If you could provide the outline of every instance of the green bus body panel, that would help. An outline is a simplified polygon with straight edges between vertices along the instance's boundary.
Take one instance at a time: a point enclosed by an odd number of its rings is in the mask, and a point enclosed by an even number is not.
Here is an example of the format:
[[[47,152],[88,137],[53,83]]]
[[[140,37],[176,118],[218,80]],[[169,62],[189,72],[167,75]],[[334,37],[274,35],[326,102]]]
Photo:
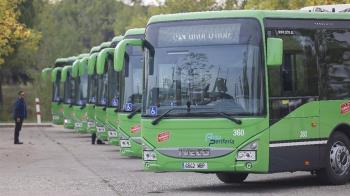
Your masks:
[[[145,28],[132,28],[134,29],[130,29],[126,31],[124,37],[132,35],[141,35],[145,33]]]
[[[88,74],[86,71],[85,67],[88,67],[88,60],[89,58],[87,57],[85,57],[80,60],[79,69],[79,76],[82,76]]]
[[[122,40],[124,37],[125,36],[120,35],[119,36],[115,36],[112,40],[112,44],[114,42],[118,42]]]
[[[102,50],[101,50],[98,55],[97,58],[97,74],[103,74],[105,71],[105,63],[108,56],[108,55],[113,54],[114,50],[114,48],[106,48]]]
[[[65,82],[67,78],[68,74],[68,72],[71,72],[72,68],[72,66],[66,66],[64,67],[63,68],[61,74],[61,82]]]
[[[87,127],[87,110],[85,106],[82,110],[81,107],[83,106],[73,106],[73,116],[75,124],[74,127],[75,131],[81,133],[86,133],[88,132]]]
[[[68,104],[63,104],[63,109],[64,109],[63,113],[64,119],[67,121],[65,122],[64,123],[64,127],[68,129],[74,129],[74,126],[75,122],[73,116],[73,107],[69,107],[71,106]]]
[[[268,120],[265,118],[242,118],[242,124],[238,125],[227,119],[217,118],[197,119],[199,118],[190,118],[186,119],[164,119],[156,126],[151,125],[152,119],[141,119],[142,136],[146,145],[151,147],[156,146],[155,150],[157,157],[157,161],[144,161],[145,169],[157,171],[194,171],[192,170],[185,170],[181,167],[184,162],[205,162],[209,165],[207,170],[202,170],[202,172],[225,171],[239,171],[260,173],[264,172],[268,172],[269,166],[269,137]],[[200,147],[218,149],[233,149],[230,153],[219,157],[211,158],[202,158],[192,159],[171,157],[159,153],[158,149],[177,148],[185,148]],[[249,170],[245,166],[246,161],[235,161],[236,150],[255,140],[259,140],[259,147],[257,151],[257,160],[251,162],[252,166]],[[160,133],[168,133],[168,139],[161,141],[157,140]],[[234,130],[243,130],[245,135],[239,136],[234,136]],[[223,141],[234,141],[232,142],[221,142]]]
[[[117,132],[117,135],[112,137],[111,136],[108,132],[108,138],[109,144],[115,145],[119,145],[119,133],[118,135],[119,129],[118,131],[119,122],[117,113],[115,111],[116,108],[107,108],[106,111],[106,124],[107,130],[105,131],[113,131]]]
[[[95,118],[96,128],[99,127],[107,127],[105,126],[106,116],[106,111],[103,110],[104,106],[95,106]],[[104,132],[98,132],[97,130],[97,138],[103,141],[106,141],[108,138],[108,133],[106,129],[105,130]]]
[[[92,47],[90,51],[90,55],[94,53],[98,53],[96,52],[100,51],[100,46],[95,46],[93,47]]]
[[[223,11],[217,11],[197,12],[185,13],[173,14],[159,15],[153,16],[148,20],[148,25],[153,23],[170,21],[191,20],[209,19],[230,18],[258,18],[261,22],[265,18],[291,18],[310,19],[314,18],[321,19],[349,19],[350,15],[347,13],[331,13],[321,12],[323,13],[315,12],[288,11],[280,11],[272,10],[274,11],[250,10],[225,10]]]
[[[49,73],[54,69],[50,68],[44,68],[41,73],[41,76],[44,81],[48,81],[47,80],[49,76]]]
[[[58,125],[63,125],[64,123],[63,110],[64,112],[63,106],[64,105],[57,102],[52,102],[51,105],[52,122],[52,123]]]
[[[88,124],[89,122],[93,125],[86,125],[88,126],[87,129],[89,133],[96,133],[95,118],[95,105],[93,104],[87,104],[86,107],[87,116],[87,120]]]
[[[129,45],[138,46],[142,46],[143,42],[142,40],[138,39],[125,39],[118,43],[118,44],[114,52],[114,70],[119,72],[119,71],[123,70],[124,62],[124,57],[126,49],[126,46]]]
[[[53,69],[51,73],[51,81],[54,82],[56,81],[58,72],[61,71],[62,71],[63,68],[61,67],[57,67]]]
[[[106,48],[110,48],[112,42],[110,41],[106,42],[104,42],[100,44],[100,50]]]
[[[78,59],[75,61],[74,62],[72,66],[72,77],[75,78],[78,76],[79,68],[80,64],[80,60]]]
[[[95,53],[91,54],[88,60],[88,75],[93,75],[94,73],[95,68],[96,64],[97,58],[98,53]]]
[[[279,141],[289,141],[289,140],[293,141],[303,139],[316,139],[320,137],[319,132],[319,126],[315,127],[311,126],[315,123],[319,124],[319,109],[320,109],[318,101],[310,102],[299,107],[295,110],[274,124],[270,128],[270,142]],[[308,133],[306,138],[305,136],[301,137],[301,131],[305,131]]]
[[[140,113],[135,115],[131,120],[127,116],[131,113],[120,112],[118,113],[119,125],[119,132],[124,135],[124,137],[128,138],[132,147],[128,148],[120,147],[121,155],[125,156],[129,156],[142,157],[143,150],[142,147],[142,143],[139,142],[142,141],[141,132],[141,115]]]
[[[342,104],[350,104],[350,100],[329,100],[327,101],[320,101],[319,108],[320,106],[320,118],[319,122],[320,130],[320,138],[328,138],[337,126],[341,124],[345,124],[350,126],[350,112],[342,113],[341,108]]]

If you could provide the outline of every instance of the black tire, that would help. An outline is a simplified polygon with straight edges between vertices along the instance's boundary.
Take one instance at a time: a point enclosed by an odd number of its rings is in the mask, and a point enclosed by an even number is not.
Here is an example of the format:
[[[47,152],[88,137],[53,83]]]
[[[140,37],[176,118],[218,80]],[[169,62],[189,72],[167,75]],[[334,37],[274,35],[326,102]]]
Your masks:
[[[98,139],[97,140],[97,144],[101,144],[99,145],[104,144],[102,140]]]
[[[248,174],[249,173],[216,173],[216,175],[219,179],[221,181],[228,184],[235,183],[241,183],[247,178]]]
[[[348,136],[343,133],[339,132],[335,132],[330,138],[327,144],[326,159],[325,157],[326,163],[325,165],[326,167],[316,172],[319,179],[323,184],[332,185],[341,185],[347,183],[350,178],[350,167],[347,167],[347,169],[341,170],[344,172],[340,173],[340,169],[337,173],[336,169],[332,164],[334,161],[332,157],[331,159],[331,155],[335,153],[334,151],[334,147],[338,144],[343,144],[350,153],[350,142]],[[350,164],[350,157],[345,154],[345,158],[344,156],[340,156],[343,161],[340,162],[347,164]]]

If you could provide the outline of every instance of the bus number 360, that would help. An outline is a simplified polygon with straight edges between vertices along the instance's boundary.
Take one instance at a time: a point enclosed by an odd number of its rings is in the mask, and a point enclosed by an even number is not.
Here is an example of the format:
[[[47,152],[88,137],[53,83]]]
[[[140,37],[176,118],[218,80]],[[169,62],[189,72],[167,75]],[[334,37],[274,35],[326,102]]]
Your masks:
[[[233,132],[233,136],[244,136],[245,134],[245,133],[244,129],[234,129]]]

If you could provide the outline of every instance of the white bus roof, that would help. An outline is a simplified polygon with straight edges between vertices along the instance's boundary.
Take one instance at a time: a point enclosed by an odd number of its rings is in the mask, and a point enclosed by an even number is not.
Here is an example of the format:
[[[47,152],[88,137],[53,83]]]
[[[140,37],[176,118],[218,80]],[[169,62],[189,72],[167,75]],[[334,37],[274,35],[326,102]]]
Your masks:
[[[350,4],[337,4],[333,5],[328,5],[310,6],[306,7],[299,9],[303,11],[314,12],[350,12]]]

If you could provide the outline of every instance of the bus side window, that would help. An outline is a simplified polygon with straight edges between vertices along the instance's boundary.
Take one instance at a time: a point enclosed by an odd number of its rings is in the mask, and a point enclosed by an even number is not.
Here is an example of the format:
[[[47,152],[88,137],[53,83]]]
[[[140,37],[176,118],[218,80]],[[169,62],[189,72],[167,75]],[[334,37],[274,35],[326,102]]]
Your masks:
[[[312,100],[318,99],[318,69],[315,45],[315,30],[303,30],[299,29],[285,30],[274,29],[266,34],[272,37],[282,38],[284,42],[284,53],[283,64],[279,67],[268,67],[269,81],[270,105],[270,118],[272,123],[277,121],[285,116],[300,106]]]
[[[322,77],[321,84],[321,99],[325,100],[348,99],[350,98],[350,29],[343,30],[345,29],[326,29],[319,33],[320,35],[319,41],[320,41],[319,55],[319,59],[321,70]]]

